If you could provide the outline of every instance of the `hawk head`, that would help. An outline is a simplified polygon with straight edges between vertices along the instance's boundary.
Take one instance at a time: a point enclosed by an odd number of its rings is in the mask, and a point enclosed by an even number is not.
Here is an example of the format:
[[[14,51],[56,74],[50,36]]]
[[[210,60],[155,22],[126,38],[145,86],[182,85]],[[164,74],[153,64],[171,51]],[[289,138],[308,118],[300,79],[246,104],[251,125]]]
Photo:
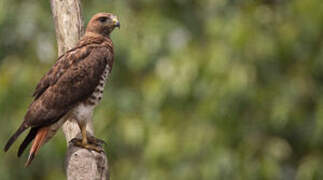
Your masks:
[[[99,13],[95,15],[94,15],[89,22],[86,29],[86,32],[89,32],[99,34],[105,36],[109,36],[110,34],[114,29],[116,27],[120,28],[120,24],[116,16],[110,13]]]

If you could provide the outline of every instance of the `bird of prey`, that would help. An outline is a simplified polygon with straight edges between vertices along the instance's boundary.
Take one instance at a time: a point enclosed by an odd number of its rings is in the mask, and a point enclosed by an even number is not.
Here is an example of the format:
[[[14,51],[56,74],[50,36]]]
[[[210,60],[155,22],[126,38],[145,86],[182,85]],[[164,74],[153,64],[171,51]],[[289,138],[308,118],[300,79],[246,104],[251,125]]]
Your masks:
[[[81,39],[76,46],[58,58],[56,62],[46,75],[43,76],[37,86],[33,95],[34,99],[30,105],[21,125],[15,133],[10,138],[5,146],[4,151],[7,151],[21,133],[29,128],[31,129],[20,146],[18,152],[18,158],[23,152],[31,141],[33,141],[27,161],[25,165],[29,166],[41,146],[50,139],[67,119],[72,118],[76,120],[81,130],[82,138],[72,141],[75,145],[92,150],[99,151],[98,145],[93,142],[89,142],[86,127],[87,124],[92,118],[93,109],[97,106],[102,97],[105,83],[112,69],[113,63],[113,45],[109,35],[116,27],[120,28],[120,24],[116,16],[110,13],[98,13],[92,17],[87,26],[85,34]]]

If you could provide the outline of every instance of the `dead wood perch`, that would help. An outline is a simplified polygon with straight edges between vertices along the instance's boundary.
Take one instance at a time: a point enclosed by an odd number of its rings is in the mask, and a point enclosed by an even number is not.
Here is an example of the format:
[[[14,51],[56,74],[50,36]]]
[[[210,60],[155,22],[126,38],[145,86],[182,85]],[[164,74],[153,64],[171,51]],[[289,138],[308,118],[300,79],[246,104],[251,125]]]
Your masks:
[[[100,153],[94,151],[90,151],[86,149],[80,148],[69,143],[69,141],[80,134],[80,130],[78,124],[71,119],[68,119],[63,126],[63,131],[68,145],[68,149],[65,160],[65,167],[67,178],[69,180],[104,180],[109,179],[108,160],[104,152]],[[56,37],[58,45],[58,54],[59,56],[76,45],[76,44],[84,33],[84,25],[83,21],[81,8],[81,4],[80,0],[51,0],[51,7],[52,15],[54,20],[56,32]],[[91,125],[87,127],[87,131],[93,134],[93,126]]]

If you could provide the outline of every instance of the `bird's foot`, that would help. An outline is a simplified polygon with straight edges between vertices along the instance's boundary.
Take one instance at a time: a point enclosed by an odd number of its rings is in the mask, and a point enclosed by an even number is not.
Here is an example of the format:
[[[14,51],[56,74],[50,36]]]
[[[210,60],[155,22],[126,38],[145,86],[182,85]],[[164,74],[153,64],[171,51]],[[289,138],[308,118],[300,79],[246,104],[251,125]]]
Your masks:
[[[91,152],[91,150],[95,151],[99,153],[104,152],[103,145],[103,144],[107,144],[104,141],[94,137],[88,137],[88,142],[83,144],[82,139],[74,138],[70,141],[73,145],[90,150]]]
[[[104,140],[97,138],[93,136],[88,136],[87,139],[90,144],[94,144],[98,146],[100,146],[107,145],[107,144]]]

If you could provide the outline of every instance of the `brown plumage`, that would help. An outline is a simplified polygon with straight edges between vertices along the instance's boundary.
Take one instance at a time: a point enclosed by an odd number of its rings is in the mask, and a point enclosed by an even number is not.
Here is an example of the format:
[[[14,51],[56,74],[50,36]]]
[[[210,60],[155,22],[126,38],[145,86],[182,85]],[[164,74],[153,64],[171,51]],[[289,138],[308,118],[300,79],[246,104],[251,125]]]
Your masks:
[[[52,137],[65,121],[68,117],[73,116],[77,121],[82,129],[91,118],[92,112],[94,108],[102,97],[105,80],[112,69],[113,61],[113,46],[110,35],[114,28],[120,26],[115,15],[108,13],[98,13],[89,21],[85,34],[75,47],[59,57],[55,64],[45,76],[43,76],[37,86],[33,95],[34,99],[29,108],[20,127],[8,141],[3,151],[7,151],[20,134],[27,129],[31,128],[28,134],[19,148],[18,157],[20,156],[31,141],[34,139],[26,165],[27,167],[31,162],[41,146]]]

